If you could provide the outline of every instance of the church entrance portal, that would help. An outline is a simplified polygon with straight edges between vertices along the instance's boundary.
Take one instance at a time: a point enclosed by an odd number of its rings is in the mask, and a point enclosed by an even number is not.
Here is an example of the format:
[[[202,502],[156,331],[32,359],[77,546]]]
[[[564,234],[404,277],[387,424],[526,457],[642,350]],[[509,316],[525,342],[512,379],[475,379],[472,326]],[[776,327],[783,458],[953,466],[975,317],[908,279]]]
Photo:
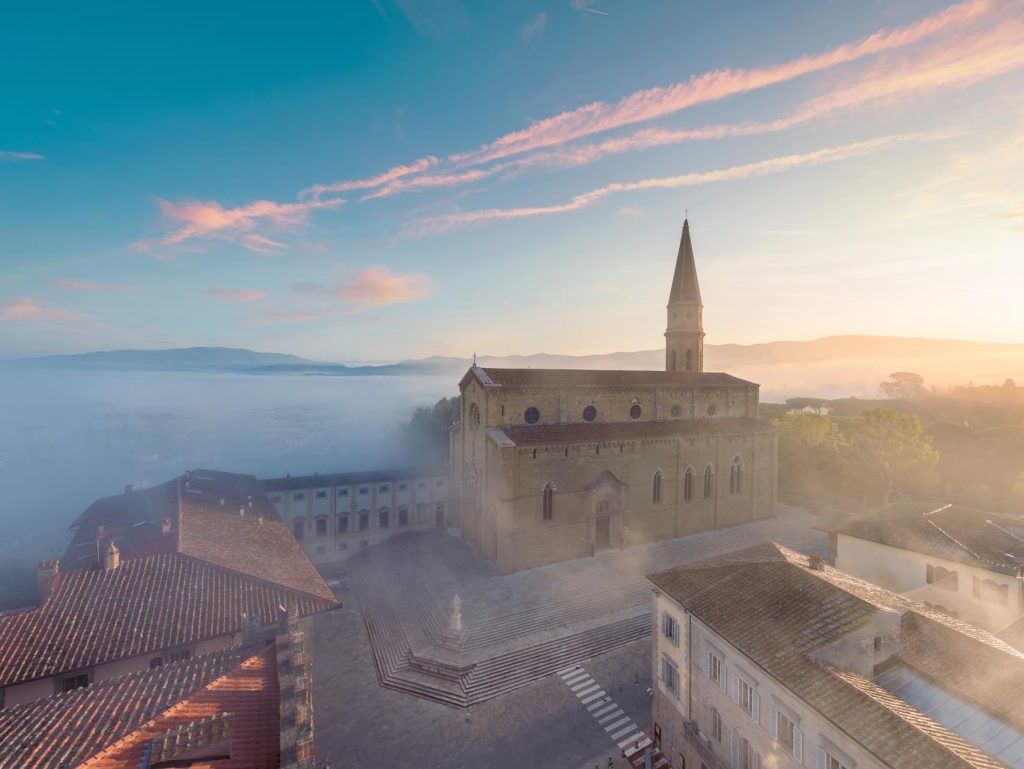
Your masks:
[[[611,525],[610,516],[606,515],[598,515],[595,520],[595,551],[600,551],[609,549],[610,545]]]

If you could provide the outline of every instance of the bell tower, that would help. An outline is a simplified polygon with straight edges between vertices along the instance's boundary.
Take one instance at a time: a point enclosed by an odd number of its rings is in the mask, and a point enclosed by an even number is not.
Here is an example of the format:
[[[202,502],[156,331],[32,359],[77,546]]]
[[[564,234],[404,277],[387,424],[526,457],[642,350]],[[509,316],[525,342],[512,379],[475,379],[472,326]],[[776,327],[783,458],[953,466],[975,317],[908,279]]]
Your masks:
[[[688,222],[685,218],[667,308],[666,351],[666,371],[703,371],[703,345],[702,304]]]

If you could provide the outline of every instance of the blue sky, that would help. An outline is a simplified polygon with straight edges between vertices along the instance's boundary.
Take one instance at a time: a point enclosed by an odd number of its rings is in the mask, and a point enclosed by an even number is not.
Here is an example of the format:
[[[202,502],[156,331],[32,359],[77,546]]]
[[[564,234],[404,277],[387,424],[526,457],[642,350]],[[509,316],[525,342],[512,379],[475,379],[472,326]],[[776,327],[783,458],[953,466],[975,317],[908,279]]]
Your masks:
[[[1023,341],[1024,237],[1024,9],[1018,0],[943,2],[777,3],[560,0],[551,3],[353,0],[343,3],[26,4],[5,10],[0,46],[0,356],[136,347],[223,345],[292,352],[324,360],[375,361],[439,354],[584,353],[657,348],[662,342],[664,308],[683,211],[689,209],[711,343],[806,339],[839,332]]]

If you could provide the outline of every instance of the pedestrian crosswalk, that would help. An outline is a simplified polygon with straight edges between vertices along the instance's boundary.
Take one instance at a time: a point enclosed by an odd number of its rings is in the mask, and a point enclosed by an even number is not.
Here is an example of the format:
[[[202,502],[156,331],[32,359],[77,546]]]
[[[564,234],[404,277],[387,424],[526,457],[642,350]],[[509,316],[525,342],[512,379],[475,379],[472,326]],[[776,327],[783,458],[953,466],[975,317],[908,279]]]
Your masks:
[[[646,749],[652,742],[627,714],[614,701],[610,695],[578,664],[558,671],[558,675],[607,734],[612,741],[629,757]]]

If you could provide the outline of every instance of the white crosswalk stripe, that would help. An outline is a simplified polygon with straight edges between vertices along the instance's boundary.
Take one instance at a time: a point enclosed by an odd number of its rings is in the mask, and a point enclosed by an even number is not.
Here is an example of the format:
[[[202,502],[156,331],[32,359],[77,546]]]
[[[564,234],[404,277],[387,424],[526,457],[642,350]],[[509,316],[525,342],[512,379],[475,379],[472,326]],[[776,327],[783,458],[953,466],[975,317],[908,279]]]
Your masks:
[[[587,672],[581,665],[575,665],[561,670],[557,672],[564,683],[604,729],[612,741],[629,754],[636,753],[638,744],[640,749],[652,743],[631,718],[614,701]]]

